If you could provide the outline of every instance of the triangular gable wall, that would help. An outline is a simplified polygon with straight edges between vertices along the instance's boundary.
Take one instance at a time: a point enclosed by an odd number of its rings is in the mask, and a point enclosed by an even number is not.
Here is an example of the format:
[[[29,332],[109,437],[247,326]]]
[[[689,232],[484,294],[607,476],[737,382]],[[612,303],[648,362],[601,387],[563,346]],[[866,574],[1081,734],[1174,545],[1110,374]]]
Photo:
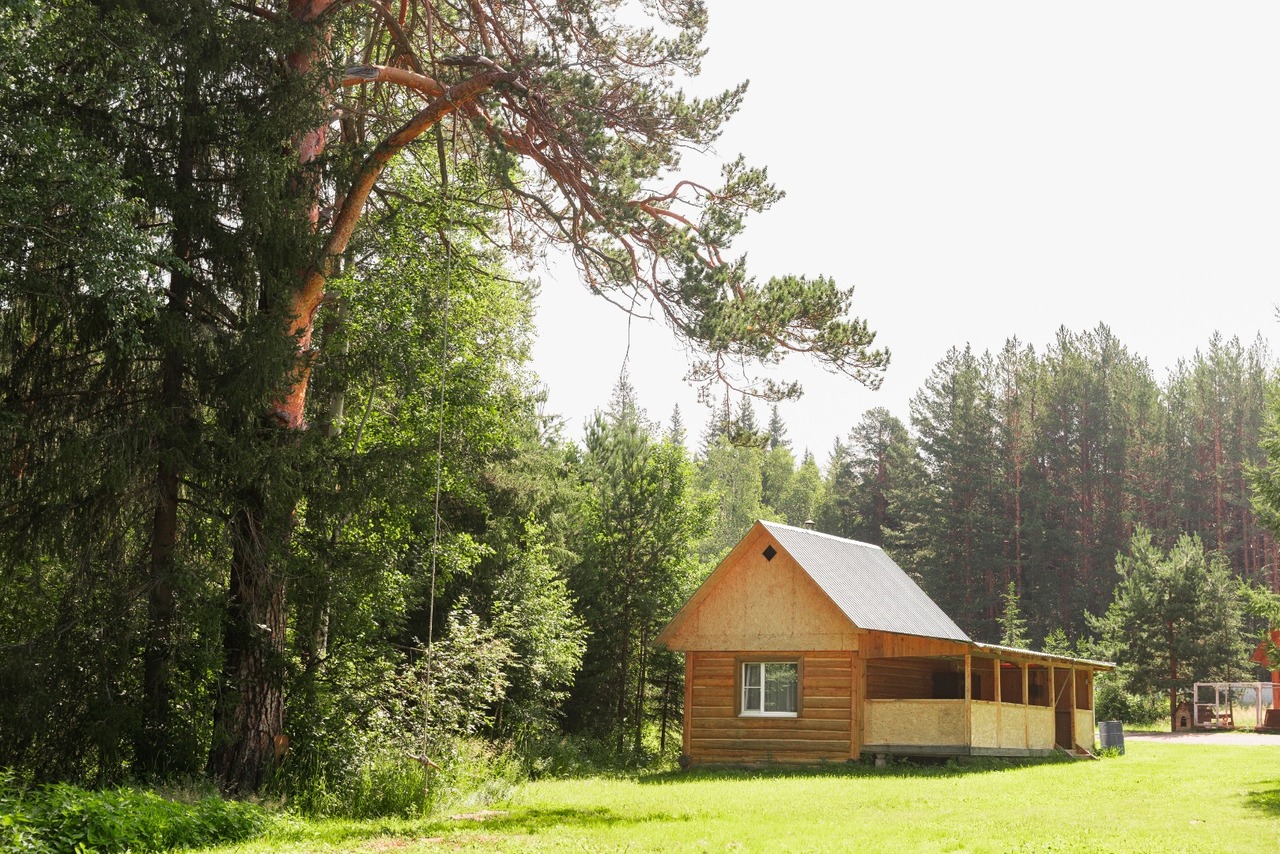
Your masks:
[[[759,522],[717,568],[657,638],[657,642],[675,650],[791,651],[796,650],[856,650],[859,630]],[[768,561],[763,553],[770,544],[777,553]]]

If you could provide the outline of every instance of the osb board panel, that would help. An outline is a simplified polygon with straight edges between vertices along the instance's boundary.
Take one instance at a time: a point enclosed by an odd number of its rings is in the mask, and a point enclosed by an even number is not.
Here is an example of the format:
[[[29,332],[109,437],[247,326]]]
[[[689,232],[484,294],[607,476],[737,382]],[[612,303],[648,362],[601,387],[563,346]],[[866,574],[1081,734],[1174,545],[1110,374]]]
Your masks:
[[[759,652],[697,652],[693,657],[688,752],[695,763],[763,762],[845,760],[850,753],[850,725],[851,660],[848,653],[827,651],[812,653],[779,650]],[[737,715],[737,674],[741,661],[756,658],[801,660],[801,714],[797,717],[744,717]]]
[[[999,712],[996,702],[976,701],[971,704],[971,739],[970,744],[975,747],[998,747],[998,732]]]
[[[864,744],[962,745],[966,744],[964,700],[869,700],[864,704],[865,716]]]
[[[682,612],[679,625],[664,639],[671,650],[758,651],[789,649],[832,650],[855,650],[858,645],[856,628],[789,555],[779,549],[771,562],[761,553],[772,541],[762,527],[748,548],[738,549],[717,569],[688,613]]]
[[[1075,739],[1078,744],[1089,748],[1095,741],[1094,729],[1095,725],[1093,712],[1089,710],[1075,710]]]
[[[1028,722],[1027,729],[1028,749],[1052,749],[1055,745],[1055,714],[1054,709],[1036,706],[1028,706],[1026,710]]]
[[[1026,729],[1027,723],[1026,706],[1002,704],[999,725],[999,748],[1020,749],[1026,747]]]

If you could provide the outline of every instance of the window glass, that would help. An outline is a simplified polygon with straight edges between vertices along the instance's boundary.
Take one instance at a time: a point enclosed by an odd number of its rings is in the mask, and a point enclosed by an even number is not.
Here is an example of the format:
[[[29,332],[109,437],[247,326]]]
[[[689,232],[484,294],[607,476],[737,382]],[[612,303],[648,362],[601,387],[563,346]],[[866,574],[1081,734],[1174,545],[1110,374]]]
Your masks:
[[[763,664],[749,663],[744,665],[743,682],[743,711],[760,711],[762,698],[762,676]]]
[[[796,700],[797,688],[797,665],[793,663],[770,663],[765,666],[765,685],[764,712],[795,712],[797,708]]]
[[[796,714],[798,707],[798,665],[793,662],[766,662],[762,663],[744,663],[742,674],[742,713],[747,714]]]

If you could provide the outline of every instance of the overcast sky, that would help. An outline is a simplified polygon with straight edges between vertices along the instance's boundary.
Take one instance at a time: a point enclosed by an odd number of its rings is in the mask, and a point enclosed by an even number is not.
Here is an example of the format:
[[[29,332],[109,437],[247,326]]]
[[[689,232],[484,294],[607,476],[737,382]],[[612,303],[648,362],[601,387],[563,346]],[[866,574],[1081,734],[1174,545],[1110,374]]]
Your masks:
[[[1043,350],[1061,325],[1079,331],[1105,322],[1131,350],[1147,358],[1158,380],[1217,331],[1250,342],[1256,335],[1275,341],[1280,286],[1280,2],[1071,2],[769,2],[710,0],[711,26],[701,92],[749,78],[747,101],[716,147],[723,160],[742,152],[788,193],[782,202],[753,222],[734,248],[747,253],[756,277],[789,273],[830,276],[855,288],[854,312],[867,320],[894,355],[880,392],[873,392],[793,358],[783,373],[803,380],[807,394],[780,407],[797,451],[809,446],[823,463],[835,437],[844,435],[868,407],[884,406],[906,421],[909,400],[948,348],[969,342],[979,351],[998,348],[1012,335]],[[585,291],[568,267],[543,272],[534,367],[550,391],[549,409],[566,417],[569,437],[579,438],[584,419],[607,399],[630,345],[629,373],[650,416],[664,421],[679,402],[694,445],[708,413],[682,379],[687,359],[661,324],[635,321]]]

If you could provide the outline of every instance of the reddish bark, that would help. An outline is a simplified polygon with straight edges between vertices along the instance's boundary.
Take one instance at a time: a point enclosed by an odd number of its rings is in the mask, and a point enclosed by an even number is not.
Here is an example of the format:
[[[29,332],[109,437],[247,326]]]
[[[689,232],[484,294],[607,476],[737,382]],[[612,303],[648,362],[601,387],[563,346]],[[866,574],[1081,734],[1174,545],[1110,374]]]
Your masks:
[[[286,391],[277,402],[273,412],[279,424],[290,429],[301,429],[306,425],[303,417],[310,371],[310,354],[315,316],[322,303],[331,265],[346,250],[377,179],[394,156],[447,115],[467,107],[478,97],[499,83],[514,81],[516,75],[495,69],[479,74],[441,92],[440,96],[379,144],[365,159],[356,173],[331,226],[320,264],[307,272],[293,297],[289,335],[298,341],[301,362]]]
[[[215,742],[209,770],[224,788],[231,791],[255,791],[260,785],[268,768],[276,761],[277,745],[284,743],[283,694],[284,643],[286,634],[285,584],[270,568],[268,545],[275,533],[263,525],[267,515],[260,508],[242,509],[234,520],[234,541],[227,612],[224,627],[223,691],[215,715]]]
[[[223,667],[220,692],[214,718],[214,743],[209,759],[209,772],[230,791],[255,791],[269,767],[278,760],[278,745],[287,744],[284,727],[283,656],[286,627],[285,585],[282,577],[273,569],[268,545],[277,535],[286,538],[291,525],[291,509],[269,520],[264,485],[254,484],[246,486],[242,505],[231,524],[234,540],[223,634]],[[313,70],[328,35],[318,31],[313,38],[285,58],[290,74],[305,75]],[[315,161],[323,151],[327,127],[320,126],[302,135],[294,142],[300,167]],[[314,23],[336,0],[290,0],[286,13],[298,23]],[[314,229],[319,222],[320,188],[317,178],[303,175],[294,189],[308,198],[308,219]],[[301,320],[295,316],[283,332],[290,335],[305,333],[298,344],[304,353],[310,348],[310,327],[315,309],[311,308]],[[305,361],[303,371],[291,379],[305,391]],[[296,422],[285,421],[283,426],[302,427],[300,406]]]
[[[235,546],[231,568],[224,636],[223,688],[215,718],[215,746],[210,758],[210,771],[228,790],[256,790],[277,754],[278,745],[285,743],[283,712],[283,658],[286,627],[286,600],[284,580],[273,568],[269,543],[287,541],[292,524],[292,509],[264,512],[268,502],[261,486],[248,488],[245,502],[234,521]],[[319,263],[302,273],[291,299],[288,324],[281,333],[297,341],[299,360],[272,409],[272,422],[287,431],[305,430],[304,413],[309,382],[314,325],[333,263],[344,254],[376,181],[393,157],[448,114],[467,108],[480,95],[502,82],[513,82],[516,75],[491,67],[448,89],[424,75],[393,68],[371,66],[353,69],[342,82],[343,86],[376,81],[405,86],[436,98],[377,146],[359,166],[330,226]],[[299,165],[305,167],[323,153],[327,127],[317,127],[295,141]],[[326,36],[319,34],[309,45],[289,55],[288,66],[293,74],[308,74],[315,65]],[[334,0],[292,0],[288,14],[300,22],[314,22],[333,5]],[[308,194],[308,219],[314,228],[319,224],[320,185],[299,183],[298,192]]]

